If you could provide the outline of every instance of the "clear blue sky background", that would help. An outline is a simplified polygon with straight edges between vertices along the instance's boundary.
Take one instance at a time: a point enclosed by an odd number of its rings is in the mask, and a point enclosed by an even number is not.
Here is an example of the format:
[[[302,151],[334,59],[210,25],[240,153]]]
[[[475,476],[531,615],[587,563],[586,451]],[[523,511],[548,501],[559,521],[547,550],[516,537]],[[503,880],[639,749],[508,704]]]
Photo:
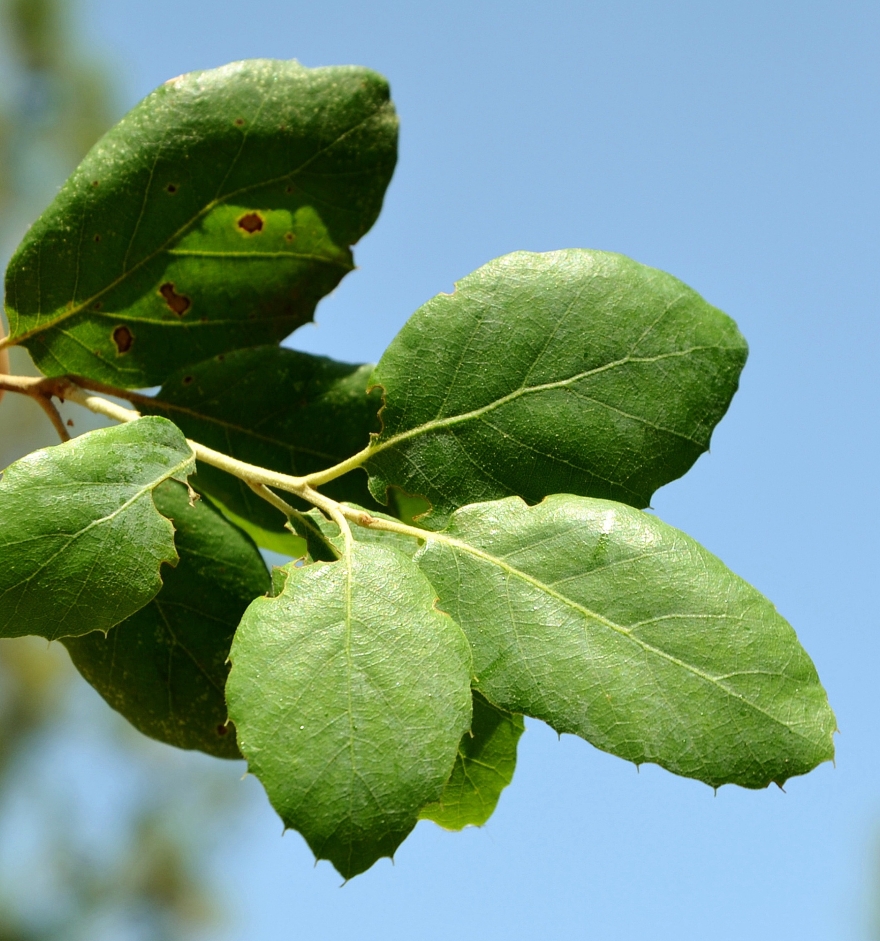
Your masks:
[[[356,250],[359,269],[319,309],[319,326],[300,330],[291,345],[349,360],[374,360],[415,307],[487,260],[512,250],[583,246],[619,251],[679,276],[736,318],[753,349],[740,393],[695,470],[656,495],[655,512],[692,534],[775,601],[814,658],[838,715],[838,759],[779,791],[712,790],[650,767],[636,768],[532,723],[522,741],[517,776],[487,828],[454,836],[422,823],[391,864],[386,860],[344,888],[326,862],[316,868],[298,835],[285,836],[268,808],[238,829],[222,867],[228,896],[241,918],[229,938],[414,941],[473,936],[483,941],[533,939],[849,939],[877,937],[873,902],[880,886],[880,735],[877,579],[878,137],[879,4],[866,2],[519,2],[224,0],[84,0],[83,36],[101,55],[108,52],[123,78],[119,98],[127,107],[171,75],[247,57],[297,58],[308,66],[358,62],[388,75],[402,120],[401,158],[379,223]]]

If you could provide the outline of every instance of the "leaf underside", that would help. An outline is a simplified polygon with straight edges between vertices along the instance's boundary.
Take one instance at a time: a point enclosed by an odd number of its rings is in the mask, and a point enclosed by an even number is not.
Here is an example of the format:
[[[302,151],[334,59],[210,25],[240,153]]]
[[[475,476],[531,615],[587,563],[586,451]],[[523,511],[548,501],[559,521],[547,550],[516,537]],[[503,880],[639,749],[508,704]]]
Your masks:
[[[127,388],[156,386],[177,368],[235,348],[278,341],[312,317],[316,304],[354,267],[350,248],[375,222],[396,160],[397,120],[384,78],[366,69],[354,67],[308,69],[295,62],[250,60],[178,77],[152,92],[96,144],[22,242],[7,270],[5,303],[13,341],[26,344],[40,370],[49,375],[78,374]]]
[[[148,605],[105,634],[96,632],[63,641],[77,669],[108,703],[146,735],[178,747],[200,750],[221,758],[240,758],[233,726],[228,725],[224,690],[230,645],[243,612],[255,597],[267,593],[271,585],[265,564],[251,540],[224,519],[220,513],[201,499],[191,506],[187,488],[170,480],[158,487],[154,495],[157,508],[175,527],[175,543],[180,559],[176,568],[164,571],[162,590]]]
[[[495,810],[502,791],[511,783],[515,769],[518,741],[524,730],[523,717],[498,708],[488,701],[479,692],[474,692],[472,729],[463,736],[452,774],[439,800],[421,809],[420,818],[430,820],[448,830],[460,830],[467,826],[483,826]]]
[[[648,514],[616,503],[558,494],[531,508],[516,498],[467,507],[455,514],[447,531],[425,545],[415,558],[439,595],[438,605],[459,623],[472,644],[476,688],[498,706],[547,721],[557,731],[577,734],[604,750],[637,763],[654,762],[673,772],[718,786],[729,782],[756,789],[800,774],[833,757],[832,733],[837,726],[814,667],[792,630],[771,603],[690,538]]]
[[[165,416],[176,423],[188,437],[239,460],[285,474],[305,475],[341,462],[368,445],[371,433],[379,429],[378,413],[381,402],[378,392],[366,393],[371,366],[347,364],[274,346],[238,350],[183,369],[167,380],[155,399],[138,402],[141,412]],[[216,468],[199,463],[194,486],[207,495],[235,521],[246,521],[250,533],[260,545],[278,551],[294,551],[284,515],[258,496],[245,482]],[[325,485],[321,491],[331,498],[379,508],[368,491],[366,473],[358,469]],[[307,509],[309,505],[284,492],[281,497],[298,508]]]
[[[227,699],[241,749],[286,826],[299,830],[319,859],[329,859],[345,879],[362,872],[383,856],[390,856],[415,824],[421,807],[439,797],[453,767],[460,739],[471,722],[470,657],[466,640],[453,620],[433,609],[434,591],[410,559],[394,550],[355,543],[349,561],[289,567],[280,596],[255,600],[245,614],[233,643]]]
[[[180,430],[163,418],[148,417],[115,427],[96,430],[63,444],[34,452],[6,469],[0,482],[0,636],[35,634],[51,639],[108,630],[147,604],[161,589],[160,566],[177,563],[172,524],[154,507],[153,490],[167,479],[184,480],[194,469],[194,457]]]
[[[439,531],[456,507],[515,494],[532,503],[559,492],[614,499],[639,507],[647,506],[654,489],[684,474],[708,445],[712,429],[724,414],[736,389],[748,348],[732,320],[674,277],[612,253],[574,249],[543,254],[519,252],[496,259],[457,283],[455,294],[436,296],[413,315],[382,356],[371,380],[384,389],[383,429],[366,464],[373,494],[381,501],[390,485],[429,499],[434,510],[419,523]]]

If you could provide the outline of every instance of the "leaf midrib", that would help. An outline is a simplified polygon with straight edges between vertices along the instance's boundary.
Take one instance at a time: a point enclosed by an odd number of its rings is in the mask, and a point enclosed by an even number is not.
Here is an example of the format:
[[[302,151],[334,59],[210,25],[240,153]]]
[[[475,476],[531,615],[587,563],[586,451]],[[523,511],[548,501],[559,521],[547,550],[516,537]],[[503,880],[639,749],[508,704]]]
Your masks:
[[[445,418],[434,419],[370,445],[365,459],[368,460],[383,451],[415,437],[472,421],[524,396],[567,387],[593,376],[634,363],[652,363],[677,357],[687,356],[703,351],[728,349],[726,346],[696,346],[681,350],[676,350],[650,357],[635,357],[628,355],[622,358],[560,380],[532,386],[523,386],[508,394],[470,411]],[[681,433],[670,431],[668,433],[683,437]],[[630,416],[637,420],[646,421],[638,416]],[[602,406],[606,403],[596,402]],[[382,386],[380,381],[376,386]]]

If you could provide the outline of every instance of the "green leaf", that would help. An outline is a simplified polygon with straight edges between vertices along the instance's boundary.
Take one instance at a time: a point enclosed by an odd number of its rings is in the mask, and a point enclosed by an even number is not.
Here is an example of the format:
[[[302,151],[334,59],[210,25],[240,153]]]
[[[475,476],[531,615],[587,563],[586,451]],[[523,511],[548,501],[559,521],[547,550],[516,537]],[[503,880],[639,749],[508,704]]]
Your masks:
[[[181,560],[175,569],[165,571],[162,590],[149,604],[104,635],[100,632],[62,640],[78,670],[111,706],[127,718],[142,733],[177,747],[201,750],[220,758],[240,758],[233,727],[227,724],[227,709],[224,695],[229,650],[238,622],[251,601],[271,588],[265,564],[251,540],[202,499],[190,505],[187,488],[170,481],[157,488],[153,497],[160,512],[171,520],[175,528],[175,544]]]
[[[447,531],[431,538],[415,558],[439,595],[438,605],[459,622],[473,645],[476,688],[498,706],[547,721],[557,731],[577,734],[604,750],[637,763],[654,762],[674,772],[717,786],[729,782],[757,788],[801,774],[833,757],[834,717],[813,665],[791,628],[770,602],[690,538],[648,514],[613,502],[558,494],[531,508],[516,498],[462,508],[454,515]]]
[[[588,250],[570,250],[541,254],[519,252],[494,260],[461,281],[452,295],[441,294],[417,310],[381,358],[372,381],[384,388],[383,429],[366,464],[373,494],[381,501],[390,485],[430,499],[434,511],[419,523],[440,530],[453,509],[469,503],[517,494],[532,503],[559,492],[614,499],[639,507],[647,506],[654,489],[684,474],[708,446],[712,429],[727,410],[748,350],[733,321],[675,278],[620,255]]]
[[[138,398],[138,407],[145,413],[162,415],[174,421],[190,438],[240,460],[286,474],[305,475],[339,463],[368,445],[371,432],[379,429],[380,395],[365,393],[372,366],[346,364],[277,347],[258,347],[220,356],[181,371],[168,379],[155,399]],[[292,554],[291,534],[284,529],[286,517],[252,491],[242,480],[210,466],[200,464],[194,486],[211,497],[236,522],[247,521],[252,537],[267,548]],[[377,507],[369,493],[366,474],[359,468],[323,486],[322,491],[333,499]],[[283,499],[303,510],[309,506],[284,492]]]
[[[158,385],[177,368],[235,348],[276,342],[312,317],[316,304],[354,266],[350,248],[375,222],[396,160],[397,121],[384,78],[357,67],[308,69],[295,62],[251,60],[175,78],[154,91],[98,142],[31,230],[11,261],[6,279],[6,309],[14,341],[27,345],[38,367],[48,375],[74,373],[129,388]]]
[[[439,800],[423,808],[419,818],[431,820],[447,830],[460,830],[467,826],[483,826],[495,810],[502,791],[511,783],[515,768],[518,741],[524,730],[523,717],[498,708],[475,691],[473,706],[473,718],[471,730],[463,736],[452,774]]]
[[[417,821],[420,808],[439,797],[453,767],[459,740],[471,723],[470,660],[467,643],[456,623],[433,608],[435,593],[412,561],[394,550],[355,543],[349,560],[288,568],[288,577],[280,597],[256,599],[246,612],[233,642],[227,698],[241,749],[287,827],[298,829],[319,859],[329,859],[346,879],[363,871],[381,857],[392,854]]]
[[[160,565],[177,563],[172,524],[154,507],[153,490],[168,478],[184,481],[194,468],[193,454],[180,431],[166,419],[149,417],[118,426],[92,431],[64,444],[34,452],[7,468],[0,483],[0,636],[42,635],[50,640],[100,630],[105,632],[147,604],[162,587]]]

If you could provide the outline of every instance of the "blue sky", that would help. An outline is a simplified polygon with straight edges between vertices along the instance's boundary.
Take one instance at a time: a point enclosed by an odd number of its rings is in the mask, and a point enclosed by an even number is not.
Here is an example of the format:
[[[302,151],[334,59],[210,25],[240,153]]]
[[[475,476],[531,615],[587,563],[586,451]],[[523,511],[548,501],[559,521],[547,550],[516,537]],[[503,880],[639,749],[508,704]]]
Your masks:
[[[396,855],[345,887],[326,862],[315,868],[305,844],[255,801],[219,866],[238,919],[228,938],[424,941],[471,934],[483,941],[533,939],[857,939],[875,937],[874,901],[880,886],[879,620],[873,590],[877,562],[878,148],[878,5],[854,2],[489,2],[234,0],[82,0],[81,35],[121,76],[118,98],[125,109],[171,75],[249,57],[296,58],[310,66],[357,62],[388,75],[402,121],[400,162],[379,223],[355,250],[359,267],[319,309],[318,324],[295,333],[291,346],[354,361],[375,360],[414,308],[481,264],[508,251],[581,246],[619,251],[678,276],[736,319],[752,347],[741,390],[706,454],[687,477],[659,491],[653,508],[663,519],[689,532],[770,597],[793,624],[817,665],[839,719],[838,761],[776,791],[712,790],[650,767],[636,768],[532,722],[522,741],[517,775],[487,828],[452,836],[424,822]]]

